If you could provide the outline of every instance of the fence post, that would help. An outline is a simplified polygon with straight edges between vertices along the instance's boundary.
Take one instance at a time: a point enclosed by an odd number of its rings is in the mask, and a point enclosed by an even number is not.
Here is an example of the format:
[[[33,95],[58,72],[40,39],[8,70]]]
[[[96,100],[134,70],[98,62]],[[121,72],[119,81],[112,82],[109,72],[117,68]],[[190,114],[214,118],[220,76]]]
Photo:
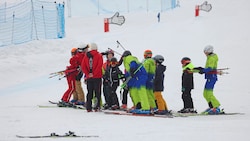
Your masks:
[[[104,32],[109,32],[109,27],[108,18],[105,18],[104,21]]]
[[[43,17],[44,31],[45,40],[47,37],[46,30],[47,32],[46,28],[46,24],[45,19],[44,8],[42,4],[42,11]]]
[[[14,25],[15,21],[14,22],[15,16],[15,12],[14,10],[13,15],[12,28],[12,38],[11,42],[13,45],[14,39],[14,27],[15,29]]]
[[[199,16],[199,5],[196,5],[195,10],[195,17]]]
[[[38,40],[37,30],[36,25],[35,19],[34,8],[33,0],[31,0],[31,6],[32,12],[31,10],[32,14],[32,18],[33,16],[32,21],[32,29],[33,29],[33,23],[35,27],[36,40],[37,39]],[[32,36],[33,38],[33,34],[32,32]],[[33,31],[33,30],[32,30],[32,31]]]

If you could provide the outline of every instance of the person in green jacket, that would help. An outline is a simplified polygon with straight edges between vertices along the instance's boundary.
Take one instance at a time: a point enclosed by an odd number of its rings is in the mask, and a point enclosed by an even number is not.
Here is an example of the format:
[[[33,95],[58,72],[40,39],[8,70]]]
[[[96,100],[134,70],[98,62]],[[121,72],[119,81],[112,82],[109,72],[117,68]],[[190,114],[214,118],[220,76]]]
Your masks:
[[[218,114],[221,112],[219,107],[220,105],[220,103],[214,95],[213,91],[215,84],[217,81],[217,72],[218,56],[212,51],[214,51],[213,46],[209,45],[204,48],[204,52],[207,57],[205,68],[199,67],[194,69],[198,69],[200,74],[205,74],[205,77],[206,81],[204,90],[203,95],[207,102],[208,102],[209,108],[204,111],[203,113],[208,114]]]
[[[156,104],[155,102],[155,98],[153,90],[153,86],[154,78],[156,70],[156,65],[154,59],[152,59],[152,51],[150,50],[145,50],[144,53],[144,58],[143,63],[144,61],[143,65],[147,73],[148,78],[147,76],[146,87],[146,91],[148,98],[149,104],[151,109],[155,111],[156,110],[157,110]]]
[[[146,90],[147,73],[142,63],[140,63],[136,57],[132,55],[130,51],[126,50],[123,54],[122,57],[125,70],[125,76],[128,82],[127,81],[127,86],[129,90],[130,95],[133,103],[134,109],[130,110],[129,112],[135,113],[138,114],[149,114],[151,113],[147,95]]]

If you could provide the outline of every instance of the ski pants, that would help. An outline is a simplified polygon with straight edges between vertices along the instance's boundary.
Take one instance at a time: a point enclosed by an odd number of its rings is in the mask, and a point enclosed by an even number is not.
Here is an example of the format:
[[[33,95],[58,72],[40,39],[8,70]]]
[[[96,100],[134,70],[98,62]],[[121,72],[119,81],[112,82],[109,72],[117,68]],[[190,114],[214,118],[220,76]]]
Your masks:
[[[141,109],[144,110],[150,110],[150,106],[148,101],[148,97],[146,91],[146,87],[144,86],[139,87],[141,88],[132,87],[134,88],[129,88],[129,92],[133,103],[136,108],[136,106],[139,102],[141,105]]]
[[[76,89],[73,93],[73,99],[78,101],[81,102],[85,102],[85,96],[81,83],[81,81],[76,80],[75,85],[76,83],[75,87]]]
[[[155,97],[158,110],[163,111],[164,110],[168,110],[168,108],[166,102],[163,97],[161,91],[155,91],[154,93]]]
[[[148,97],[148,101],[150,106],[150,108],[157,108],[156,105],[155,100],[155,96],[153,90],[154,89],[148,88],[146,88],[146,92]]]
[[[102,79],[100,78],[91,78],[87,79],[87,92],[88,90],[87,96],[86,109],[88,110],[92,110],[92,99],[95,93],[95,97],[97,98],[97,103],[96,107],[93,108],[96,109],[100,109],[101,93],[101,89]]]
[[[191,96],[191,89],[189,88],[184,88],[186,89],[182,91],[182,98],[184,105],[185,110],[187,108],[194,108],[193,104],[193,100]]]
[[[69,102],[69,101],[71,97],[71,96],[75,90],[75,77],[72,75],[70,75],[65,78],[67,78],[68,88],[64,94],[62,98],[63,101],[65,102]]]
[[[105,95],[104,93],[106,103],[110,108],[112,105],[116,105],[119,106],[119,103],[116,91],[118,86],[118,83],[113,83],[113,85],[111,86],[108,84],[103,87],[104,90],[105,88]]]
[[[215,108],[220,106],[220,103],[216,98],[213,93],[214,86],[217,80],[218,79],[207,79],[204,90],[203,95],[210,107],[211,105],[214,109]]]
[[[129,92],[128,88],[125,88],[122,93],[122,104],[128,105],[127,104],[127,100],[128,90]]]

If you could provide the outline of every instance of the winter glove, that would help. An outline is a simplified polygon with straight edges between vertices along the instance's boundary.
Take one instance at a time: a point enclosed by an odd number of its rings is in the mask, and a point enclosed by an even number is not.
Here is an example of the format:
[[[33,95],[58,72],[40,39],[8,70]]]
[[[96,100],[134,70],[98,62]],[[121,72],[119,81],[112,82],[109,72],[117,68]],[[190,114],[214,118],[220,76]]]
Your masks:
[[[186,91],[185,90],[184,86],[183,88],[182,86],[182,92]]]
[[[199,70],[199,73],[202,74],[205,72],[203,70],[205,69],[201,67],[197,67],[193,69]]]
[[[126,82],[125,84],[124,82],[120,87],[123,89],[125,89],[127,86]]]
[[[131,68],[130,70],[130,74],[132,78],[133,76],[134,78],[135,74],[136,69],[135,68]]]
[[[102,55],[108,55],[108,53],[106,52],[101,52]]]

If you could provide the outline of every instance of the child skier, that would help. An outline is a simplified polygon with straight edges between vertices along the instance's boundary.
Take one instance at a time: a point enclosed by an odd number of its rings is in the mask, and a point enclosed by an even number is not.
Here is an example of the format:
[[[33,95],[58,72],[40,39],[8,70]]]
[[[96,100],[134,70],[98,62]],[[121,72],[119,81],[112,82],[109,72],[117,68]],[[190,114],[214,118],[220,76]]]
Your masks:
[[[163,89],[164,91],[164,77],[165,77],[164,73],[166,69],[166,68],[167,67],[162,64],[164,60],[164,57],[161,55],[156,55],[156,56],[152,58],[154,59],[156,64],[156,68],[154,82],[154,95],[155,97],[158,110],[158,111],[155,112],[155,114],[167,114],[169,113],[168,108],[166,102],[163,97],[162,94]]]
[[[109,105],[111,104],[110,99],[111,91],[108,81],[105,81],[103,76],[103,93],[105,100],[105,104],[103,106],[104,109],[107,109],[111,107],[113,105]],[[107,50],[107,51],[100,53],[103,55],[105,55],[107,60],[105,60],[107,61],[103,63],[102,70],[103,75],[105,75],[107,69],[111,62],[111,58],[115,57],[114,56],[114,54],[113,50]]]
[[[83,75],[81,68],[81,64],[83,59],[85,55],[88,50],[88,45],[83,43],[82,43],[78,46],[77,51],[77,53],[73,56],[77,58],[78,72],[78,73],[75,79],[76,79],[75,85],[75,89],[76,89],[73,94],[73,100],[71,100],[71,103],[74,103],[76,105],[85,105],[85,94],[82,87],[81,83],[81,79]]]
[[[117,65],[118,63],[116,58],[114,57],[110,59],[110,63],[107,67],[103,76],[103,80],[106,84],[107,82],[107,92],[108,94],[106,98],[107,99],[106,103],[108,107],[109,108],[113,110],[119,109],[119,103],[116,91],[118,86],[119,86],[120,82],[120,77],[121,79],[123,75],[121,71],[118,67]]]
[[[195,66],[191,63],[191,59],[187,57],[183,57],[181,61],[183,71],[182,76],[182,99],[184,104],[184,108],[177,112],[182,113],[197,113],[195,109],[194,111],[193,101],[191,95],[191,91],[194,87],[193,77],[193,73],[192,71],[194,67]]]

